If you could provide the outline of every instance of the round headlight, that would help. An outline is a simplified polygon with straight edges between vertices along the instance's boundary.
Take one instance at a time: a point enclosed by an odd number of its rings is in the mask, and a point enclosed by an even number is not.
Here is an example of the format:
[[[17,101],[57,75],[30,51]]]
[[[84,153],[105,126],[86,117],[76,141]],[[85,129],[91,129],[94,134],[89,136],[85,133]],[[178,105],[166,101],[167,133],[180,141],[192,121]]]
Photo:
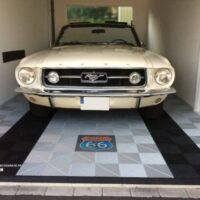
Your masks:
[[[134,72],[130,75],[129,79],[130,83],[134,85],[136,85],[140,83],[142,79],[141,75],[139,73],[135,72]]]
[[[21,81],[22,84],[29,85],[33,83],[35,81],[36,77],[35,70],[31,68],[22,68],[19,72],[18,76],[20,81]]]
[[[53,84],[55,84],[59,82],[60,80],[59,74],[56,72],[53,71],[49,73],[48,76],[48,81]]]
[[[173,77],[172,72],[168,69],[161,69],[156,73],[155,78],[156,82],[160,85],[166,85],[170,83]]]

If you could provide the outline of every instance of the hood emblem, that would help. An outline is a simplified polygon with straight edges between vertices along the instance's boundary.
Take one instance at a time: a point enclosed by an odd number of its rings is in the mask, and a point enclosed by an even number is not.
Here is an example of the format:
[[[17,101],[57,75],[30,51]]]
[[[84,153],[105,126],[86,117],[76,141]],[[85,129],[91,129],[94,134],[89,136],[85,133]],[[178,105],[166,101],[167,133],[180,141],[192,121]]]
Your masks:
[[[81,82],[84,83],[93,83],[91,84],[100,83],[106,83],[108,82],[108,78],[107,73],[99,72],[83,72],[81,75]]]

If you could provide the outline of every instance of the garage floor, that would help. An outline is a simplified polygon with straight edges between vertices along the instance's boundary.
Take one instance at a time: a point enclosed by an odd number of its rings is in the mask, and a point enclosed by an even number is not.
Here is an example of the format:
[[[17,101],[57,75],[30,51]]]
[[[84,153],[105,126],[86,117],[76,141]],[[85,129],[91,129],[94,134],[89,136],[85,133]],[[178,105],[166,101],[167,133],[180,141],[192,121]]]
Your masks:
[[[29,113],[27,103],[22,97],[19,96],[0,108],[0,178],[10,177],[21,178],[30,177],[34,178],[43,177],[43,181],[47,178],[54,177],[54,181],[59,181],[59,177],[71,177],[70,181],[73,182],[72,178],[86,178],[93,177],[97,183],[100,178],[117,178],[113,181],[121,180],[125,183],[144,180],[149,183],[161,182],[166,183],[174,182],[195,184],[200,183],[200,116],[192,112],[190,107],[174,96],[170,97],[166,103],[165,107],[165,111],[160,119],[156,120],[151,120],[144,118],[136,111],[126,110],[120,111],[118,110],[107,112],[58,111],[51,117],[43,119],[36,118]],[[92,148],[90,141],[96,144],[100,141],[103,146]]]

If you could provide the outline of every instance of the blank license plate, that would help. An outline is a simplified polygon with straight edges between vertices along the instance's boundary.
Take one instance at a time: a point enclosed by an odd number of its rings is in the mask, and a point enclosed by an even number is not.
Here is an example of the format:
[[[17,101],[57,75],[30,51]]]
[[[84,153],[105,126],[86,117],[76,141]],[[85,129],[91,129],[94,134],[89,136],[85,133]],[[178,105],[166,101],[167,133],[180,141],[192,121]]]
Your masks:
[[[98,110],[105,111],[109,111],[110,107],[110,103],[109,98],[99,97],[81,97],[81,110],[94,110],[92,111]]]

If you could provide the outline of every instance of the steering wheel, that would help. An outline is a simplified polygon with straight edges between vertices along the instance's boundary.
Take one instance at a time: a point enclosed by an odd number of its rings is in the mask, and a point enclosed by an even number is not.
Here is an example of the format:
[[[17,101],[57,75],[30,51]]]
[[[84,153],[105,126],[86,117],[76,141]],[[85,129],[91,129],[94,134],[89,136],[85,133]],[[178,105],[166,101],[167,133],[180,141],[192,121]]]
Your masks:
[[[123,39],[116,39],[111,42],[113,43],[121,43],[119,42],[123,43],[127,43],[127,41]]]

